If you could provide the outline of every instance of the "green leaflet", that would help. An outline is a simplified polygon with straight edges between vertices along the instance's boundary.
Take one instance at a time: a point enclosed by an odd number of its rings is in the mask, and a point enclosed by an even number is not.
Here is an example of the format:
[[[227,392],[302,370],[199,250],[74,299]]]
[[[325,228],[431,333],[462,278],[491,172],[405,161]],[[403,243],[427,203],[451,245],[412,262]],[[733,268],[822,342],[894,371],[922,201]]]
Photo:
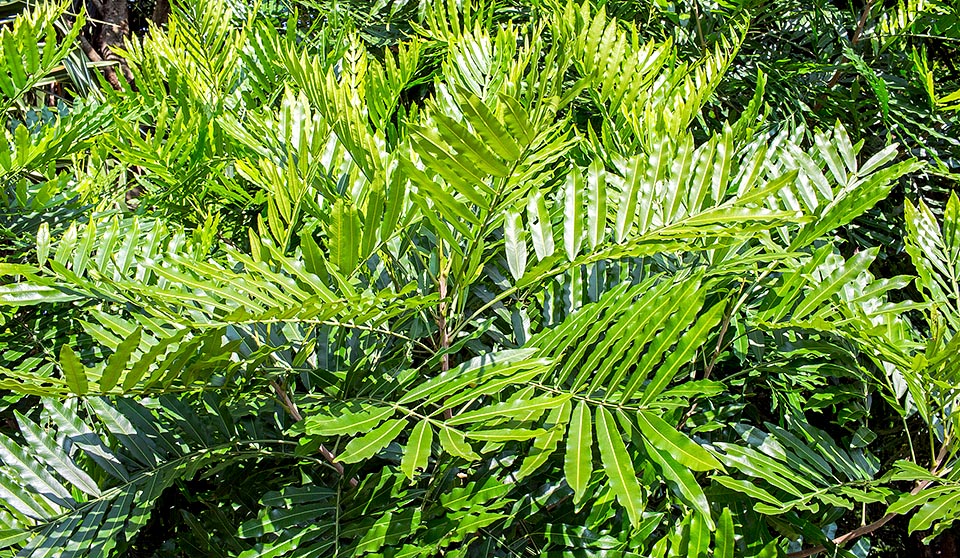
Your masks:
[[[358,554],[378,551],[385,547],[394,545],[415,532],[421,527],[421,511],[417,508],[409,508],[394,512],[388,512],[382,515],[363,535],[357,543],[356,548]]]
[[[651,412],[640,410],[636,416],[638,425],[645,438],[656,447],[668,454],[679,463],[695,471],[706,471],[724,468],[720,462],[692,440]]]
[[[579,387],[589,379],[590,383],[589,392],[594,392],[601,389],[608,383],[613,386],[619,385],[637,359],[637,356],[660,329],[661,318],[666,318],[682,303],[688,302],[681,296],[671,296],[665,292],[672,284],[664,282],[647,291],[618,317],[609,313],[604,317],[611,322],[610,328],[603,328],[603,324],[598,322],[594,327],[602,331],[605,338],[595,347],[577,377],[574,387]],[[677,294],[683,295],[683,290],[677,289]]]
[[[948,496],[957,489],[952,486],[937,486],[937,487],[925,489],[914,495],[909,494],[902,496],[890,505],[887,510],[887,513],[894,514],[902,514],[908,512],[919,505],[925,504],[932,499],[938,499],[944,496]]]
[[[460,125],[441,115],[431,123],[446,128],[449,133],[445,138],[438,137],[437,131],[426,126],[416,128],[416,135],[412,136],[411,140],[430,172],[434,172],[441,176],[450,190],[464,196],[471,204],[487,209],[488,202],[476,185],[483,183],[485,173],[498,174],[503,170],[496,165],[486,165],[484,169],[479,168],[484,161],[483,156],[477,153],[476,148],[483,149],[475,139],[469,138]],[[447,139],[452,139],[471,152],[467,155],[473,160],[467,161],[459,160],[451,147],[445,144]],[[440,202],[443,197],[435,197],[435,201]],[[430,192],[435,196],[437,191]],[[470,169],[471,164],[477,165]],[[464,210],[470,211],[464,206]]]
[[[588,406],[581,400],[575,407],[567,430],[566,449],[564,460],[564,475],[569,485],[574,491],[576,501],[581,501],[585,494],[592,472],[592,449],[593,445],[591,416]]]
[[[299,552],[300,556],[304,556],[302,543],[303,539],[310,538],[315,532],[323,528],[318,525],[308,525],[293,535],[281,538],[265,544],[260,548],[255,547],[240,554],[237,558],[276,558],[286,555],[290,552],[295,550]]]
[[[504,217],[504,237],[506,257],[509,270],[515,280],[519,280],[525,273],[527,261],[526,233],[523,227],[520,214],[512,211],[507,211]]]
[[[380,177],[369,185],[366,202],[363,214],[363,231],[359,251],[360,257],[365,258],[370,256],[379,240],[378,234],[384,221],[386,186]]]
[[[729,508],[724,508],[720,516],[715,536],[714,555],[715,558],[734,558],[734,553],[736,544],[734,526],[731,512]]]
[[[555,451],[566,432],[571,413],[572,405],[568,399],[558,407],[552,410],[546,420],[545,426],[550,426],[545,434],[535,439],[530,454],[526,457],[517,473],[517,478],[521,479],[528,476],[542,466]]]
[[[470,118],[470,122],[489,147],[495,151],[499,157],[507,161],[517,160],[522,154],[521,148],[510,133],[499,121],[496,116],[477,96],[465,91],[459,91],[461,98],[467,102],[460,102],[460,107],[464,114]]]
[[[480,459],[479,455],[475,453],[463,434],[457,430],[443,426],[440,428],[439,437],[441,445],[446,452],[466,460],[471,461]]]
[[[689,538],[686,556],[691,557],[696,557],[705,556],[710,543],[710,531],[706,522],[701,514],[692,512],[689,516],[689,521],[688,526],[689,532],[688,536]]]
[[[498,376],[508,376],[515,373],[519,370],[535,368],[542,369],[550,364],[548,360],[531,358],[537,353],[536,349],[517,349],[497,352],[476,357],[465,362],[450,370],[412,387],[398,402],[401,405],[424,399],[424,403],[435,402],[460,391],[470,384],[474,384]]]
[[[915,514],[911,519],[908,526],[909,532],[922,531],[928,529],[936,522],[945,521],[950,521],[955,515],[948,510],[954,510],[960,503],[960,491],[956,491],[948,495],[929,502],[923,505]]]
[[[488,477],[480,482],[471,482],[460,488],[454,488],[448,493],[440,495],[440,501],[447,510],[456,511],[484,504],[494,499],[499,499],[505,496],[513,489],[513,485],[504,483],[493,477]]]
[[[398,168],[398,164],[394,162],[388,169],[389,177],[386,184],[385,203],[384,215],[379,226],[380,241],[385,242],[396,234],[398,224],[405,223],[408,217],[404,217],[404,203],[407,195],[408,183],[402,178]],[[368,223],[371,227],[377,223]]]
[[[467,412],[445,421],[446,425],[453,426],[480,423],[486,420],[519,417],[527,417],[527,420],[536,420],[544,411],[569,400],[571,396],[568,394],[558,396],[544,396],[528,400],[520,399],[492,405],[473,411]]]
[[[325,436],[353,435],[370,431],[395,412],[394,407],[384,407],[376,406],[366,403],[355,403],[351,402],[333,405],[322,411],[315,411],[307,416],[303,424],[296,427],[297,429],[302,428],[306,434]]]
[[[287,508],[278,506],[264,509],[258,518],[247,521],[241,524],[238,530],[238,536],[245,538],[259,537],[269,533],[276,533],[298,525],[313,523],[323,516],[332,514],[336,512],[334,501],[328,497],[326,502],[318,502],[300,503],[293,507]]]
[[[519,441],[523,441],[535,438],[544,434],[545,430],[541,429],[537,429],[507,428],[509,429],[497,429],[479,430],[467,432],[466,436],[475,440],[493,442]]]
[[[189,331],[186,329],[181,329],[170,335],[163,338],[149,349],[139,360],[135,362],[123,377],[121,390],[125,392],[134,388],[143,378],[149,368],[160,361],[170,346],[180,342],[188,335]]]
[[[616,495],[618,501],[626,510],[632,524],[638,526],[641,519],[641,513],[645,505],[642,491],[639,484],[631,458],[620,434],[613,416],[605,407],[598,407],[597,412],[597,444],[600,450],[601,460],[613,491]]]
[[[778,545],[778,541],[773,540],[763,547],[763,548],[757,555],[756,553],[756,558],[778,558],[782,556],[782,552]]]
[[[803,63],[759,79],[752,99],[734,127],[724,123],[751,76],[736,68],[722,106],[703,110],[740,46],[781,31],[761,9],[747,35],[744,15],[724,2],[700,3],[696,17],[655,7],[670,41],[645,43],[630,8],[586,2],[507,6],[463,0],[406,6],[385,1],[300,25],[272,8],[198,0],[124,51],[136,83],[103,88],[75,45],[84,23],[52,5],[7,1],[0,43],[0,100],[9,124],[0,131],[4,246],[0,274],[0,381],[20,431],[0,438],[0,545],[21,556],[123,555],[167,488],[181,487],[191,506],[168,514],[165,548],[242,557],[593,556],[776,556],[798,534],[815,545],[825,524],[853,525],[858,505],[891,501],[905,486],[928,480],[932,486],[889,507],[912,516],[911,528],[943,529],[958,513],[954,453],[933,465],[941,441],[954,440],[960,318],[957,312],[960,201],[952,194],[944,209],[906,202],[907,249],[919,276],[872,278],[868,246],[896,245],[896,214],[866,213],[915,164],[911,150],[935,152],[950,169],[954,115],[934,110],[944,96],[934,52],[897,52],[912,24],[942,25],[940,7],[911,2],[871,5],[869,36],[885,54],[855,68],[870,81],[897,75],[885,61],[914,62],[928,98],[891,87],[881,109],[907,147],[860,153],[883,136],[853,144],[840,123],[819,121],[791,98],[788,108],[812,129],[778,121]],[[870,102],[855,86],[822,99],[842,120],[869,125]],[[910,421],[877,443],[870,428],[890,430],[871,417],[878,403]],[[358,464],[343,477],[322,466],[319,444]],[[759,376],[780,423],[748,393]],[[844,435],[836,441],[809,425],[809,409]],[[921,199],[940,187],[921,174],[911,180]],[[915,281],[924,302],[892,303]],[[413,18],[417,20],[398,37],[381,22]],[[889,464],[920,438],[914,463]],[[22,394],[56,397],[36,410]],[[141,201],[121,199],[134,184],[145,188]],[[761,416],[779,425],[751,426]]]
[[[37,229],[37,264],[42,265],[46,263],[47,259],[50,255],[50,225],[47,223],[40,223],[40,225]]]
[[[410,479],[414,479],[417,474],[426,470],[431,451],[431,447],[433,438],[433,430],[428,420],[421,420],[414,427],[411,433],[403,454],[401,462],[401,471]]]
[[[587,178],[587,237],[588,245],[592,250],[602,243],[606,232],[607,210],[605,172],[600,159],[594,159],[589,168]]]
[[[876,257],[880,248],[871,248],[858,253],[849,260],[843,266],[836,270],[816,287],[813,293],[805,298],[794,310],[792,319],[799,320],[807,316],[825,300],[831,297],[845,285],[853,279],[868,269]]]
[[[68,505],[73,505],[73,500],[67,487],[51,472],[47,470],[43,464],[28,453],[29,448],[22,447],[10,438],[0,435],[0,457],[5,465],[17,473],[15,478],[22,479],[20,485],[15,487],[15,491],[23,491],[24,484],[29,490],[23,499],[30,498],[36,492],[42,499],[41,509],[48,508],[37,517],[45,517],[53,509],[48,500],[64,502]]]
[[[69,345],[64,344],[61,348],[60,353],[60,362],[63,372],[65,381],[71,392],[77,395],[83,395],[87,393],[88,389],[88,383],[86,375],[85,368],[77,355]]]
[[[873,90],[880,104],[882,116],[884,120],[889,119],[890,107],[890,95],[885,82],[867,62],[848,45],[844,45],[843,51],[844,55],[852,64],[855,69],[867,82]]]
[[[758,487],[754,482],[736,479],[724,476],[713,476],[713,480],[719,484],[736,491],[741,492],[752,498],[769,504],[776,507],[783,507],[784,503],[779,500],[762,488]]]
[[[618,243],[623,243],[626,239],[630,230],[633,226],[637,211],[638,198],[643,178],[642,174],[645,168],[642,156],[636,156],[631,159],[628,172],[626,173],[624,189],[615,219],[614,240]],[[655,161],[652,167],[656,167]]]
[[[648,454],[657,465],[664,478],[675,492],[689,505],[703,516],[710,530],[714,530],[715,526],[712,520],[709,503],[702,489],[691,472],[685,466],[681,465],[664,452],[658,449],[645,440],[644,445]]]
[[[583,238],[583,179],[578,168],[574,167],[568,173],[564,183],[564,205],[563,236],[565,252],[569,260],[573,261],[579,254]]]
[[[804,478],[795,473],[782,463],[767,456],[751,448],[747,448],[721,442],[714,444],[725,453],[719,459],[729,467],[733,467],[750,476],[762,479],[796,497],[802,497],[802,488],[817,490],[816,486]]]
[[[348,463],[355,463],[370,458],[392,442],[403,430],[407,421],[401,418],[388,421],[364,436],[351,440],[345,447],[343,452],[337,456],[337,461]]]
[[[531,363],[518,363],[505,366],[497,370],[497,375],[475,387],[469,387],[447,397],[443,401],[442,407],[449,409],[456,407],[485,395],[496,394],[512,386],[521,386],[535,378],[540,377],[549,367],[550,361],[539,359],[538,364],[531,367]],[[435,399],[435,395],[429,399]]]
[[[155,499],[178,479],[193,478],[202,467],[232,458],[228,454],[242,441],[236,438],[224,445],[222,437],[214,444],[197,438],[190,432],[192,411],[172,403],[168,395],[159,399],[164,404],[152,411],[132,401],[120,399],[116,409],[98,398],[88,398],[89,407],[102,427],[128,450],[120,457],[111,453],[96,434],[76,415],[76,404],[44,401],[55,430],[45,431],[24,418],[20,422],[28,445],[22,448],[6,445],[6,439],[0,438],[0,448],[5,465],[37,489],[30,494],[34,510],[23,510],[36,519],[38,530],[30,531],[31,537],[24,550],[24,555],[108,555],[120,536],[130,540],[149,518]],[[75,440],[76,447],[93,460],[76,461],[79,454],[69,455],[56,444],[59,435]],[[97,477],[109,479],[105,472],[117,479],[102,491],[83,470],[94,465],[101,468]],[[7,474],[0,474],[0,490],[8,507],[11,503]],[[89,494],[89,498],[74,502],[66,488],[79,489]],[[49,505],[55,500],[68,505],[65,509]],[[126,467],[135,470],[133,474],[125,473]],[[175,439],[179,449],[171,450]],[[25,450],[33,457],[27,462]]]
[[[475,214],[462,202],[449,193],[418,169],[411,164],[405,164],[401,167],[417,183],[418,193],[411,198],[419,206],[425,216],[436,226],[438,233],[445,236],[452,246],[457,247],[458,245],[450,234],[447,224],[467,238],[471,238],[474,234],[469,225],[479,225]],[[428,199],[433,202],[432,206],[428,204]]]
[[[20,529],[5,529],[0,531],[0,548],[6,548],[26,539],[32,536],[31,532]]]
[[[119,380],[133,351],[139,347],[142,333],[142,328],[139,327],[119,344],[118,348],[109,358],[100,380],[100,391],[104,393],[108,392],[114,388]]]
[[[636,369],[630,376],[619,399],[625,401],[633,397],[654,370],[670,347],[676,343],[682,332],[692,324],[702,306],[703,294],[701,290],[699,277],[695,276],[683,283],[683,287],[676,287],[674,291],[664,296],[662,304],[649,314],[649,322],[642,327],[640,340],[650,341],[636,365]],[[669,368],[662,367],[656,374],[659,378],[656,389],[663,389],[673,377]],[[651,388],[649,383],[644,389],[644,393]],[[659,292],[658,288],[650,292]]]
[[[84,471],[73,462],[67,454],[41,427],[25,417],[17,411],[15,416],[25,441],[30,445],[41,459],[55,470],[58,474],[85,493],[95,497],[100,497],[101,491],[95,481]]]
[[[539,190],[535,190],[529,195],[527,206],[528,221],[530,225],[531,234],[534,248],[538,261],[542,260],[552,255],[555,250],[554,235],[549,215],[543,195]]]
[[[361,240],[361,232],[359,210],[350,202],[339,197],[333,206],[329,231],[329,241],[330,259],[343,275],[349,275],[356,267],[360,256],[359,251]]]
[[[640,399],[641,405],[647,405],[651,403],[665,390],[667,385],[673,380],[681,366],[690,361],[700,348],[704,346],[709,336],[714,332],[714,328],[721,320],[726,306],[723,302],[715,305],[698,318],[682,336],[678,339],[674,348],[666,358],[644,390]]]

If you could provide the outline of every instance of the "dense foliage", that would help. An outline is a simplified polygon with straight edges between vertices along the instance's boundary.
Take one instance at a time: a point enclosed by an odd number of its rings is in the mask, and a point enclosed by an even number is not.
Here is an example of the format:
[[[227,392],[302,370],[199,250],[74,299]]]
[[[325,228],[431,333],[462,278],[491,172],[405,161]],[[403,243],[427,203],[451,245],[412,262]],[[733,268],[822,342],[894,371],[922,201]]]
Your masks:
[[[175,3],[171,14],[100,61],[84,57],[85,13],[71,6],[6,4],[0,44],[0,178],[0,415],[0,556],[714,556],[879,556],[907,543],[897,524],[930,541],[960,518],[960,411],[960,199],[952,192],[959,154],[960,77],[955,66],[960,23],[956,5],[920,1],[840,7],[824,2],[498,2],[494,0],[244,5],[207,0]]]

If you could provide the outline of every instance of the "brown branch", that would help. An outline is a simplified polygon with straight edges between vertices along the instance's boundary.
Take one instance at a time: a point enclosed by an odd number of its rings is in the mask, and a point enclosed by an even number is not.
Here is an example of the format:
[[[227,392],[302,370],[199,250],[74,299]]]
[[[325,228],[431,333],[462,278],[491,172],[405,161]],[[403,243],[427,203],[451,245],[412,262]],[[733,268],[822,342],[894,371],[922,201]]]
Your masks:
[[[289,415],[297,422],[303,420],[303,417],[295,403],[290,396],[285,382],[274,380],[270,382],[275,391],[279,401]],[[336,461],[336,455],[324,446],[320,445],[318,452],[341,476],[345,476],[345,470],[343,464]],[[359,482],[357,478],[351,478],[349,481],[351,487],[356,487]]]
[[[295,422],[300,422],[303,418],[297,406],[288,393],[286,383],[274,380],[270,382],[274,389],[281,404]]]
[[[104,0],[100,7],[100,25],[94,39],[94,47],[103,60],[116,62],[116,66],[103,67],[103,72],[108,81],[114,89],[120,90],[121,86],[117,72],[118,67],[128,84],[133,81],[132,73],[124,60],[111,49],[116,48],[122,48],[126,39],[130,36],[129,21],[129,13],[126,0]]]
[[[704,34],[701,23],[701,17],[699,4],[699,0],[694,0],[693,4],[693,8],[694,16],[696,27],[696,33],[698,37],[700,43],[701,49],[705,51],[707,47],[705,40]]]
[[[899,514],[889,513],[879,519],[867,525],[862,526],[832,540],[832,543],[838,546],[850,541],[871,533],[882,527]],[[808,549],[788,554],[788,558],[805,558],[827,550],[826,546],[820,545],[815,547]],[[911,492],[910,495],[915,495],[928,486],[932,482],[929,480],[920,482]]]
[[[714,353],[711,356],[711,360],[704,369],[703,380],[708,380],[723,348],[723,340],[728,330],[733,314],[737,308],[737,304],[732,304],[726,311],[722,322]],[[682,429],[685,424],[695,413],[698,408],[698,402],[694,401],[689,408],[680,421],[677,427],[678,430]]]
[[[868,17],[876,0],[868,0],[864,8],[853,35],[851,39],[851,46],[856,45],[860,40]],[[842,75],[842,71],[839,67],[827,84],[828,89],[837,85]]]
[[[103,59],[90,42],[84,37],[80,34],[79,39],[81,48],[86,56],[94,63],[102,62]]]
[[[171,10],[169,0],[157,0],[154,9],[152,16],[153,23],[160,27],[165,25],[168,21]]]
[[[867,0],[866,4],[862,12],[857,26],[851,39],[851,46],[856,45],[860,40],[868,17],[876,0]],[[837,85],[843,74],[842,68],[837,68],[831,78],[826,85],[826,89],[831,89]],[[814,112],[821,111],[823,98],[827,95],[824,91],[819,97],[814,106]]]
[[[873,532],[882,527],[899,514],[889,513],[879,519],[867,525],[862,526],[836,538],[832,539],[832,543],[838,546]],[[818,546],[788,554],[788,558],[805,558],[828,550],[825,545],[818,545]],[[943,444],[937,457],[931,469],[931,474],[936,474],[946,456],[950,440],[946,439]],[[925,480],[917,483],[913,490],[911,490],[910,495],[914,496],[931,484],[933,480]]]

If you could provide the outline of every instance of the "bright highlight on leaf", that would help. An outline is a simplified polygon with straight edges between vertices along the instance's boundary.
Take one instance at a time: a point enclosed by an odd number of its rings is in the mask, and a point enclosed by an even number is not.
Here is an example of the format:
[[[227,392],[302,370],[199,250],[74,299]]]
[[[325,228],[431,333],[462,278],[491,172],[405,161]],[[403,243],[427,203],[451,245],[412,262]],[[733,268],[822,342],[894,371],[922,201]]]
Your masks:
[[[960,380],[960,199],[949,190],[957,172],[956,19],[945,2],[792,3],[575,1],[538,3],[479,0],[356,3],[98,0],[84,15],[46,2],[6,2],[0,20],[0,216],[0,554],[25,557],[171,555],[224,557],[638,556],[718,558],[828,554],[872,556],[891,546],[889,523],[934,540],[960,517],[957,396]]]

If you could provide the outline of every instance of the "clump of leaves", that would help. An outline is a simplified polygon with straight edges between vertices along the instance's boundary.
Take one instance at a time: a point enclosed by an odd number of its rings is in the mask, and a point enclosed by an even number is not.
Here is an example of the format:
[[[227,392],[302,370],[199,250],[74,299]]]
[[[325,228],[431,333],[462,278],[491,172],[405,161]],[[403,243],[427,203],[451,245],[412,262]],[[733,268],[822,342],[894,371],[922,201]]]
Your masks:
[[[25,238],[1,266],[0,300],[12,322],[47,310],[74,329],[71,338],[52,336],[45,320],[32,348],[4,339],[1,388],[38,402],[13,416],[17,430],[0,439],[0,543],[23,556],[118,554],[158,540],[169,550],[230,556],[496,556],[567,553],[673,556],[766,556],[850,548],[863,554],[889,514],[911,513],[911,528],[942,530],[954,520],[954,336],[957,319],[955,197],[941,225],[925,205],[907,205],[907,241],[918,275],[877,279],[870,271],[877,248],[842,254],[836,232],[886,198],[898,179],[921,168],[892,146],[869,151],[841,126],[762,133],[762,86],[742,114],[710,132],[692,130],[744,39],[738,29],[696,59],[683,59],[673,42],[642,41],[636,26],[589,4],[544,5],[512,23],[490,18],[494,4],[427,4],[415,31],[394,51],[373,53],[349,30],[335,47],[312,47],[254,17],[238,22],[226,5],[212,0],[172,14],[169,27],[128,45],[125,53],[135,82],[30,128],[20,123],[2,130],[11,154],[0,162],[10,219]],[[873,416],[901,419],[902,460],[880,461]],[[135,212],[115,196],[120,176],[145,187]],[[420,103],[403,98],[428,67],[433,80]],[[888,294],[915,281],[924,300],[891,303]],[[152,507],[174,492],[183,503],[161,523]]]

